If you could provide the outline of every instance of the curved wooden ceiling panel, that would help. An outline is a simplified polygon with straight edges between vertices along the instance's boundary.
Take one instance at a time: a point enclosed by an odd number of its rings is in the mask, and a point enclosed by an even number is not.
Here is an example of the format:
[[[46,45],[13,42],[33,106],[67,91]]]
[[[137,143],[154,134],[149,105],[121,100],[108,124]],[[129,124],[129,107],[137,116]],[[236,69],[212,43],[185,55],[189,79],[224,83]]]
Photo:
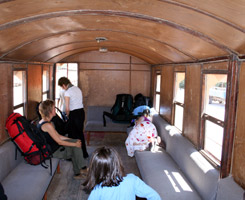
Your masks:
[[[198,1],[190,0],[137,0],[133,1],[117,0],[110,0],[106,1],[96,0],[72,0],[68,1],[64,0],[55,1],[49,0],[22,0],[0,3],[0,59],[5,60],[16,60],[55,61],[59,58],[64,58],[80,51],[82,52],[98,49],[99,45],[95,43],[95,37],[105,37],[109,39],[103,45],[107,46],[109,50],[124,52],[133,54],[153,64],[160,64],[172,62],[189,62],[216,57],[228,56],[232,54],[237,55],[245,55],[245,14],[244,10],[245,4],[242,0],[236,0],[232,1],[226,0],[206,1],[202,0]]]
[[[169,46],[162,42],[150,38],[138,36],[134,34],[128,33],[117,32],[109,31],[96,31],[92,30],[90,31],[81,31],[71,32],[60,34],[55,35],[50,37],[43,38],[39,40],[34,41],[10,52],[9,54],[5,55],[5,58],[9,58],[9,59],[13,58],[25,60],[31,60],[42,61],[39,59],[37,59],[38,55],[62,46],[67,45],[77,45],[78,43],[81,45],[91,45],[93,46],[98,45],[97,50],[100,47],[107,47],[107,43],[112,41],[120,43],[121,42],[125,44],[134,44],[138,47],[140,45],[142,49],[147,48],[152,52],[159,54],[162,52],[165,52],[164,56],[167,58],[166,61],[168,60],[172,62],[177,60],[179,62],[183,61],[187,61],[191,59],[196,60],[196,59],[189,56]],[[108,38],[108,42],[102,42],[98,44],[94,38],[101,36]],[[150,44],[150,46],[146,46],[146,44]],[[25,53],[23,56],[23,51]]]
[[[245,7],[245,1],[241,0],[212,0],[197,0],[199,1],[193,0],[176,0],[175,1],[184,4],[182,5],[187,5],[188,7],[197,9],[207,14],[219,19],[228,23],[232,26],[242,30],[243,30],[244,33],[245,27],[245,20],[244,22],[245,15],[245,11],[244,13]]]
[[[101,45],[94,43],[96,42],[85,42],[87,43],[83,43],[69,44],[57,47],[38,55],[32,59],[39,61],[48,61],[44,59],[51,58],[52,58],[58,55],[62,54],[62,52],[65,52],[72,51],[77,49],[81,49],[89,47],[99,50],[99,46]],[[110,48],[113,48],[114,46],[118,48],[121,47],[121,48],[126,50],[129,52],[136,52],[140,55],[141,54],[145,56],[146,57],[158,59],[159,61],[164,60],[166,61],[164,62],[173,62],[165,58],[161,55],[155,52],[150,51],[147,49],[141,46],[126,44],[128,43],[110,41],[108,42],[102,46],[110,51]]]
[[[164,43],[187,55],[192,55],[193,58],[201,59],[206,57],[210,57],[214,54],[211,52],[215,52],[217,56],[222,56],[226,54],[227,48],[219,49],[219,44],[214,42],[210,39],[202,35],[203,38],[198,37],[194,34],[186,32],[164,24],[159,24],[153,21],[127,17],[123,17],[98,15],[83,15],[82,17],[78,16],[62,17],[40,20],[15,26],[0,32],[0,46],[7,46],[12,48],[4,51],[11,51],[18,46],[22,46],[30,41],[45,37],[46,35],[55,34],[62,32],[72,32],[78,30],[90,30],[99,31],[102,29],[109,31],[120,31],[122,36],[125,37],[123,33],[126,31],[139,36],[150,38],[160,41],[164,41]],[[151,46],[151,44],[144,43],[146,47]],[[1,53],[5,49],[1,49]]]
[[[90,47],[86,48],[78,49],[66,52],[64,52],[61,54],[57,55],[49,60],[45,61],[54,63],[59,62],[73,55],[79,54],[84,52],[97,50],[97,48],[95,47]],[[114,47],[109,48],[111,49],[111,52],[120,52],[132,55],[145,61],[148,63],[155,63],[157,60],[154,59],[144,55],[138,53],[131,50],[131,51],[126,49],[120,48],[114,46]],[[159,60],[158,62],[160,62]]]

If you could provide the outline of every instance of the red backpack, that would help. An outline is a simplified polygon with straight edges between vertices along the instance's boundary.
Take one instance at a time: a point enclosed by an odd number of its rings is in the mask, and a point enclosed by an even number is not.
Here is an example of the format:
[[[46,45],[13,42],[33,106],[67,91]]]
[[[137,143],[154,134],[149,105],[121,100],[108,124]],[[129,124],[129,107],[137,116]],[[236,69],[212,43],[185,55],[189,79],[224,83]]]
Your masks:
[[[40,164],[44,167],[46,168],[48,167],[45,162],[45,160],[50,159],[50,165],[53,165],[52,164],[51,159],[52,155],[51,150],[49,144],[47,144],[45,137],[40,133],[37,127],[26,119],[25,117],[18,113],[12,113],[8,118],[6,121],[6,128],[8,131],[9,135],[16,146],[24,157],[27,162],[32,165],[36,165]]]

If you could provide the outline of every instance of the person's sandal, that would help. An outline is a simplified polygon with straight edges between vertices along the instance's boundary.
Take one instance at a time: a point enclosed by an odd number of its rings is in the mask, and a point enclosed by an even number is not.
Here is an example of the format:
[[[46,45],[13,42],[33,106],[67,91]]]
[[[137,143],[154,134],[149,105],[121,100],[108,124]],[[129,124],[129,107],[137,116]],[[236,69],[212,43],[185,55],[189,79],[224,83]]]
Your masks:
[[[88,167],[85,168],[83,169],[84,168],[80,169],[80,173],[83,174],[87,175],[88,171]]]
[[[75,177],[72,177],[76,180],[78,180],[85,179],[87,175],[86,174],[82,174],[82,173],[78,175],[73,176]]]

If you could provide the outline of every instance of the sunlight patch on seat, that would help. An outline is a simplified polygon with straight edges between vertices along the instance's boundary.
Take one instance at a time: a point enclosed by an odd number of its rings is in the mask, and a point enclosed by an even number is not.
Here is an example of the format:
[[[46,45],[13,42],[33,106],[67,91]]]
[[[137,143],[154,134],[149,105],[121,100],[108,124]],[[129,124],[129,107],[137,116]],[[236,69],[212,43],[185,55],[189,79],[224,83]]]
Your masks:
[[[181,133],[176,127],[171,125],[167,125],[165,128],[165,130],[167,130],[168,131],[170,136],[172,136],[176,134],[177,133]]]
[[[188,184],[178,172],[172,172],[170,173],[166,170],[164,170],[165,173],[172,185],[176,193],[177,192],[185,191],[189,192],[193,192],[193,191]]]
[[[170,181],[175,191],[176,192],[180,192],[180,190],[176,184],[167,170],[164,170],[164,171],[166,175]]]
[[[213,169],[212,165],[207,161],[202,156],[199,152],[192,152],[190,156],[193,160],[199,167],[204,173],[207,173],[208,171]]]
[[[165,130],[169,131],[170,129],[171,131],[172,126],[171,125],[167,125],[165,128]]]
[[[192,190],[188,184],[178,172],[172,172],[173,175],[181,187],[183,191],[188,191],[192,192]]]

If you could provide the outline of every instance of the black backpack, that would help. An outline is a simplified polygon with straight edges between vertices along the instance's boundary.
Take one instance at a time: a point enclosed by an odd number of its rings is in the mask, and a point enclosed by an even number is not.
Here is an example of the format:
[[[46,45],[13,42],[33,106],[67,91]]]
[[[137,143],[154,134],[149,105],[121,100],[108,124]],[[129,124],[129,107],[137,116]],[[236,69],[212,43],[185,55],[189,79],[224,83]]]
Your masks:
[[[138,94],[134,97],[134,108],[135,108],[142,105],[146,105],[146,97],[144,96],[140,93]]]
[[[133,102],[133,98],[131,94],[119,94],[116,96],[116,100],[115,103],[111,109],[111,113],[109,113],[105,111],[103,113],[103,118],[104,126],[106,126],[106,122],[105,117],[106,116],[112,119],[114,123],[115,122],[124,123],[130,122],[132,118]]]
[[[70,131],[69,125],[69,121],[66,115],[64,115],[60,109],[56,107],[55,106],[56,110],[56,115],[50,120],[54,123],[56,131],[61,135],[63,135],[63,136],[67,134],[69,135],[69,129]]]
[[[50,161],[50,171],[52,175],[52,162],[51,160],[52,156],[52,152],[50,146],[46,141],[46,139],[40,132],[36,126],[29,121],[23,116],[18,113],[12,113],[8,118],[6,121],[6,128],[13,142],[24,157],[28,164],[35,165],[41,164],[44,168],[48,167],[45,162],[45,160],[49,159]]]
[[[147,97],[143,95],[140,93],[136,95],[135,94],[134,101],[134,108],[137,108],[139,106],[146,105],[150,107],[151,109],[153,106],[152,101],[150,97]]]

